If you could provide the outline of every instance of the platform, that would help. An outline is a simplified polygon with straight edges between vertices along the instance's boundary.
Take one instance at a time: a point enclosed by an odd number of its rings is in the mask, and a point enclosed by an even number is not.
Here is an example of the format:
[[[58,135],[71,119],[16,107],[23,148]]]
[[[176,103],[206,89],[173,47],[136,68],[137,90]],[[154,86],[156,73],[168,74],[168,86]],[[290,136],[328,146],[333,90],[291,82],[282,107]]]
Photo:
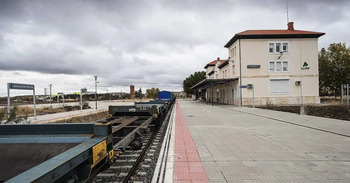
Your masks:
[[[172,137],[175,142],[172,158],[169,158],[169,164],[173,165],[173,182],[211,182],[215,183],[226,182],[350,182],[350,122],[346,121],[308,116],[301,116],[296,114],[260,109],[222,105],[213,106],[195,101],[178,100],[176,104],[175,133]]]

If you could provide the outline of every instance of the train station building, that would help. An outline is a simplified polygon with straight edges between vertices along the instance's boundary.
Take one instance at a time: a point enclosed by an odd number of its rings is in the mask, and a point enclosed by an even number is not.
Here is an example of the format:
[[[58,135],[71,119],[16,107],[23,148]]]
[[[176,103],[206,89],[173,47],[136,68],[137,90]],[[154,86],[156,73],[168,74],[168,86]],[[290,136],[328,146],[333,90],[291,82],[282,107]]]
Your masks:
[[[204,67],[206,70],[206,79],[198,83],[192,87],[196,92],[199,97],[207,101],[228,104],[233,104],[252,105],[254,100],[255,105],[260,105],[279,104],[283,105],[296,104],[315,104],[320,103],[319,94],[318,53],[318,38],[326,33],[319,32],[296,30],[294,28],[293,22],[289,22],[286,30],[248,30],[235,34],[227,43],[224,47],[228,49],[229,58],[223,60],[219,58],[209,63]]]

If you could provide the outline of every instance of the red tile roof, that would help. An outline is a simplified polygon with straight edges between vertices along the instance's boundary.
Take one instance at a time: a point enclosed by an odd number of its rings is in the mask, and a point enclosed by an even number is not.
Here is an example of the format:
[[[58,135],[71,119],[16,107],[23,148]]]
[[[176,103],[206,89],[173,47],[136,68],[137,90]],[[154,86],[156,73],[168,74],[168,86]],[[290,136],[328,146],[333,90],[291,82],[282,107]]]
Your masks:
[[[325,33],[309,31],[297,30],[247,30],[236,34],[239,35],[282,35],[288,35],[305,34],[323,34]]]
[[[326,33],[310,31],[298,30],[294,30],[293,23],[291,22],[289,23],[288,24],[288,29],[284,30],[248,30],[235,34],[231,39],[224,47],[228,48],[229,47],[236,41],[239,39],[267,39],[288,38],[317,38],[325,34]]]
[[[204,67],[205,69],[210,66],[215,66],[217,62],[218,62],[222,63],[226,61],[227,60],[215,60],[211,62],[210,62]]]

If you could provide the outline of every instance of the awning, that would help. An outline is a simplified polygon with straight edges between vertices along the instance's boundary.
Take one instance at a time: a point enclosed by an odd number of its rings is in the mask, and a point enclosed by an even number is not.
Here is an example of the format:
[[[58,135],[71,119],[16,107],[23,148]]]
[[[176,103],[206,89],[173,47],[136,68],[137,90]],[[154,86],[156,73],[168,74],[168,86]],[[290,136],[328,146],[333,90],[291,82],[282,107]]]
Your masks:
[[[238,80],[238,78],[228,78],[224,79],[205,79],[196,84],[192,87],[190,88],[193,89],[198,89],[207,88],[221,84],[225,84],[230,82],[233,81]]]

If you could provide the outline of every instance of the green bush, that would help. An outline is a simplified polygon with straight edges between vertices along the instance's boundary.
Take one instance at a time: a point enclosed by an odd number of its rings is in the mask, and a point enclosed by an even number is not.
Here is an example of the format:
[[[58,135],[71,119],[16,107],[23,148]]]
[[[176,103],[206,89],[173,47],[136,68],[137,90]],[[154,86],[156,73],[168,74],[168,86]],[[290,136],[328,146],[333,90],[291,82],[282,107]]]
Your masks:
[[[6,114],[7,108],[4,108],[0,109],[0,122],[3,120]]]

